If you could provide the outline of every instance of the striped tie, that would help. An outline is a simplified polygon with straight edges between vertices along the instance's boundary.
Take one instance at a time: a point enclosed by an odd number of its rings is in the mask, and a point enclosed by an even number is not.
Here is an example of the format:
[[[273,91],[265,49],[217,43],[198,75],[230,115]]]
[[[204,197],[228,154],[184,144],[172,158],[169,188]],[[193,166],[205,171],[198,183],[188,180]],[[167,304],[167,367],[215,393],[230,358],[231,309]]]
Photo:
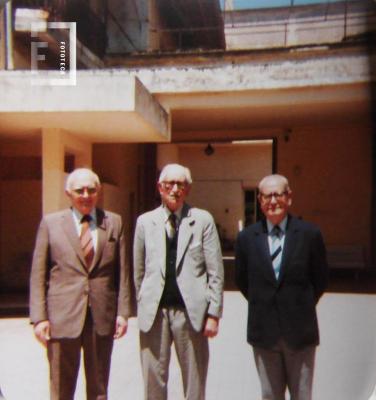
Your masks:
[[[84,215],[81,220],[81,224],[82,226],[80,238],[81,246],[83,251],[87,269],[88,267],[89,269],[91,265],[94,257],[94,249],[92,237],[90,230],[90,223],[91,219],[92,219],[90,215]]]
[[[280,227],[277,225],[275,226],[274,226],[271,232],[271,248],[270,250],[272,263],[276,278],[278,279],[280,270],[282,254],[281,239],[281,231]]]

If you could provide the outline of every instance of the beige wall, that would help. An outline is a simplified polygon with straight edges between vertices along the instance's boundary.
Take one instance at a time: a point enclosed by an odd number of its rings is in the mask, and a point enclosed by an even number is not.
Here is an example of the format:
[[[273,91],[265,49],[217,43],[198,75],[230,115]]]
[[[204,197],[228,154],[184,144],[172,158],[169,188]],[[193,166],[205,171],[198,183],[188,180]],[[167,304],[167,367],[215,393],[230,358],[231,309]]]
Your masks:
[[[370,243],[370,237],[372,174],[372,144],[372,131],[359,125],[350,126],[341,126],[313,128],[304,129],[292,133],[288,142],[280,140],[278,147],[278,171],[288,176],[294,195],[292,211],[296,214],[319,225],[323,232],[327,244],[351,244],[362,245],[369,249]]]
[[[369,257],[371,242],[371,225],[372,155],[372,128],[358,124],[350,125],[345,126],[307,127],[293,130],[286,141],[284,133],[277,134],[276,172],[287,176],[293,191],[293,200],[292,213],[316,224],[321,228],[327,245],[358,245],[364,248]],[[216,152],[211,156],[206,156],[203,151],[206,142],[199,146],[195,145],[179,145],[179,162],[191,168],[194,182],[189,201],[193,205],[205,208],[212,212],[216,220],[226,231],[228,237],[233,239],[238,227],[238,220],[244,215],[242,187],[254,188],[262,176],[271,172],[271,156],[270,149],[256,146],[252,148],[244,147],[232,148],[228,146],[214,146]]]

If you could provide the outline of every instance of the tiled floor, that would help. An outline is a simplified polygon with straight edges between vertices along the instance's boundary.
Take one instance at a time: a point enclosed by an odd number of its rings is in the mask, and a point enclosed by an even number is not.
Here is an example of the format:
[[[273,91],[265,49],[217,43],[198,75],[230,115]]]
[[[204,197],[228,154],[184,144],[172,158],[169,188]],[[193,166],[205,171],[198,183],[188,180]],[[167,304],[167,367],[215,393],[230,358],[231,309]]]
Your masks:
[[[327,293],[318,305],[319,320],[321,329],[321,344],[317,352],[314,394],[314,400],[368,400],[376,381],[376,295]],[[238,292],[226,291],[225,296],[225,308],[219,336],[210,342],[211,352],[207,391],[207,400],[260,400],[259,387],[250,347],[245,341],[246,303]],[[0,322],[0,386],[6,400],[48,400],[48,371],[44,350],[33,337],[32,330],[26,318],[2,318]],[[109,393],[109,400],[142,400],[142,380],[138,353],[137,320],[132,318],[127,336],[116,343],[113,354]],[[181,379],[175,356],[170,369],[169,400],[182,400]],[[84,400],[84,380],[81,372],[78,383],[76,400]]]

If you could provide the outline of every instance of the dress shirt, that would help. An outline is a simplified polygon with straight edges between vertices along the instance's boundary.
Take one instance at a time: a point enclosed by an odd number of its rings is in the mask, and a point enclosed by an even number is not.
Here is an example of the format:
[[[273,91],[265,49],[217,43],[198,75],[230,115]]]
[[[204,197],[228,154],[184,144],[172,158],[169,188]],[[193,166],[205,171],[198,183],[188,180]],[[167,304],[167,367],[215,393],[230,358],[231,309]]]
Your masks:
[[[91,218],[90,224],[89,222],[89,227],[93,242],[94,250],[95,252],[97,248],[98,237],[97,226],[97,222],[95,209],[94,208],[90,214]],[[73,208],[72,209],[72,213],[74,222],[78,236],[79,237],[80,237],[82,228],[81,220],[83,216],[77,209]]]
[[[287,223],[287,216],[277,225],[279,226],[281,231],[280,243],[283,253],[284,244],[285,240],[285,236]],[[271,252],[272,246],[272,231],[275,225],[274,225],[268,220],[267,220],[268,240],[269,248]]]
[[[163,207],[165,213],[165,217],[164,221],[165,223],[165,228],[168,235],[170,238],[170,231],[171,227],[169,219],[169,217],[172,213],[173,214],[166,206]],[[174,213],[176,216],[176,226],[178,230],[178,228],[181,220],[182,212],[182,206],[181,208],[174,212]]]

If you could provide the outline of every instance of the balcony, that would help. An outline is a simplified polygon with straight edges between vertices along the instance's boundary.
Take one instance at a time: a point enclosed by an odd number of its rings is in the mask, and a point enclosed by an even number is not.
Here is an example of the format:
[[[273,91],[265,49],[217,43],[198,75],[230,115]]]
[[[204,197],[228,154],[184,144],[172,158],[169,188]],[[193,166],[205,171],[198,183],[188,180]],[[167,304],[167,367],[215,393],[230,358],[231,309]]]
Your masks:
[[[238,9],[223,10],[225,25],[225,33],[227,50],[278,48],[298,46],[326,45],[334,43],[353,42],[370,42],[376,30],[376,6],[374,0],[352,0],[330,2],[318,1],[314,4],[304,4],[298,1],[296,3],[286,0],[285,6],[281,7]]]

